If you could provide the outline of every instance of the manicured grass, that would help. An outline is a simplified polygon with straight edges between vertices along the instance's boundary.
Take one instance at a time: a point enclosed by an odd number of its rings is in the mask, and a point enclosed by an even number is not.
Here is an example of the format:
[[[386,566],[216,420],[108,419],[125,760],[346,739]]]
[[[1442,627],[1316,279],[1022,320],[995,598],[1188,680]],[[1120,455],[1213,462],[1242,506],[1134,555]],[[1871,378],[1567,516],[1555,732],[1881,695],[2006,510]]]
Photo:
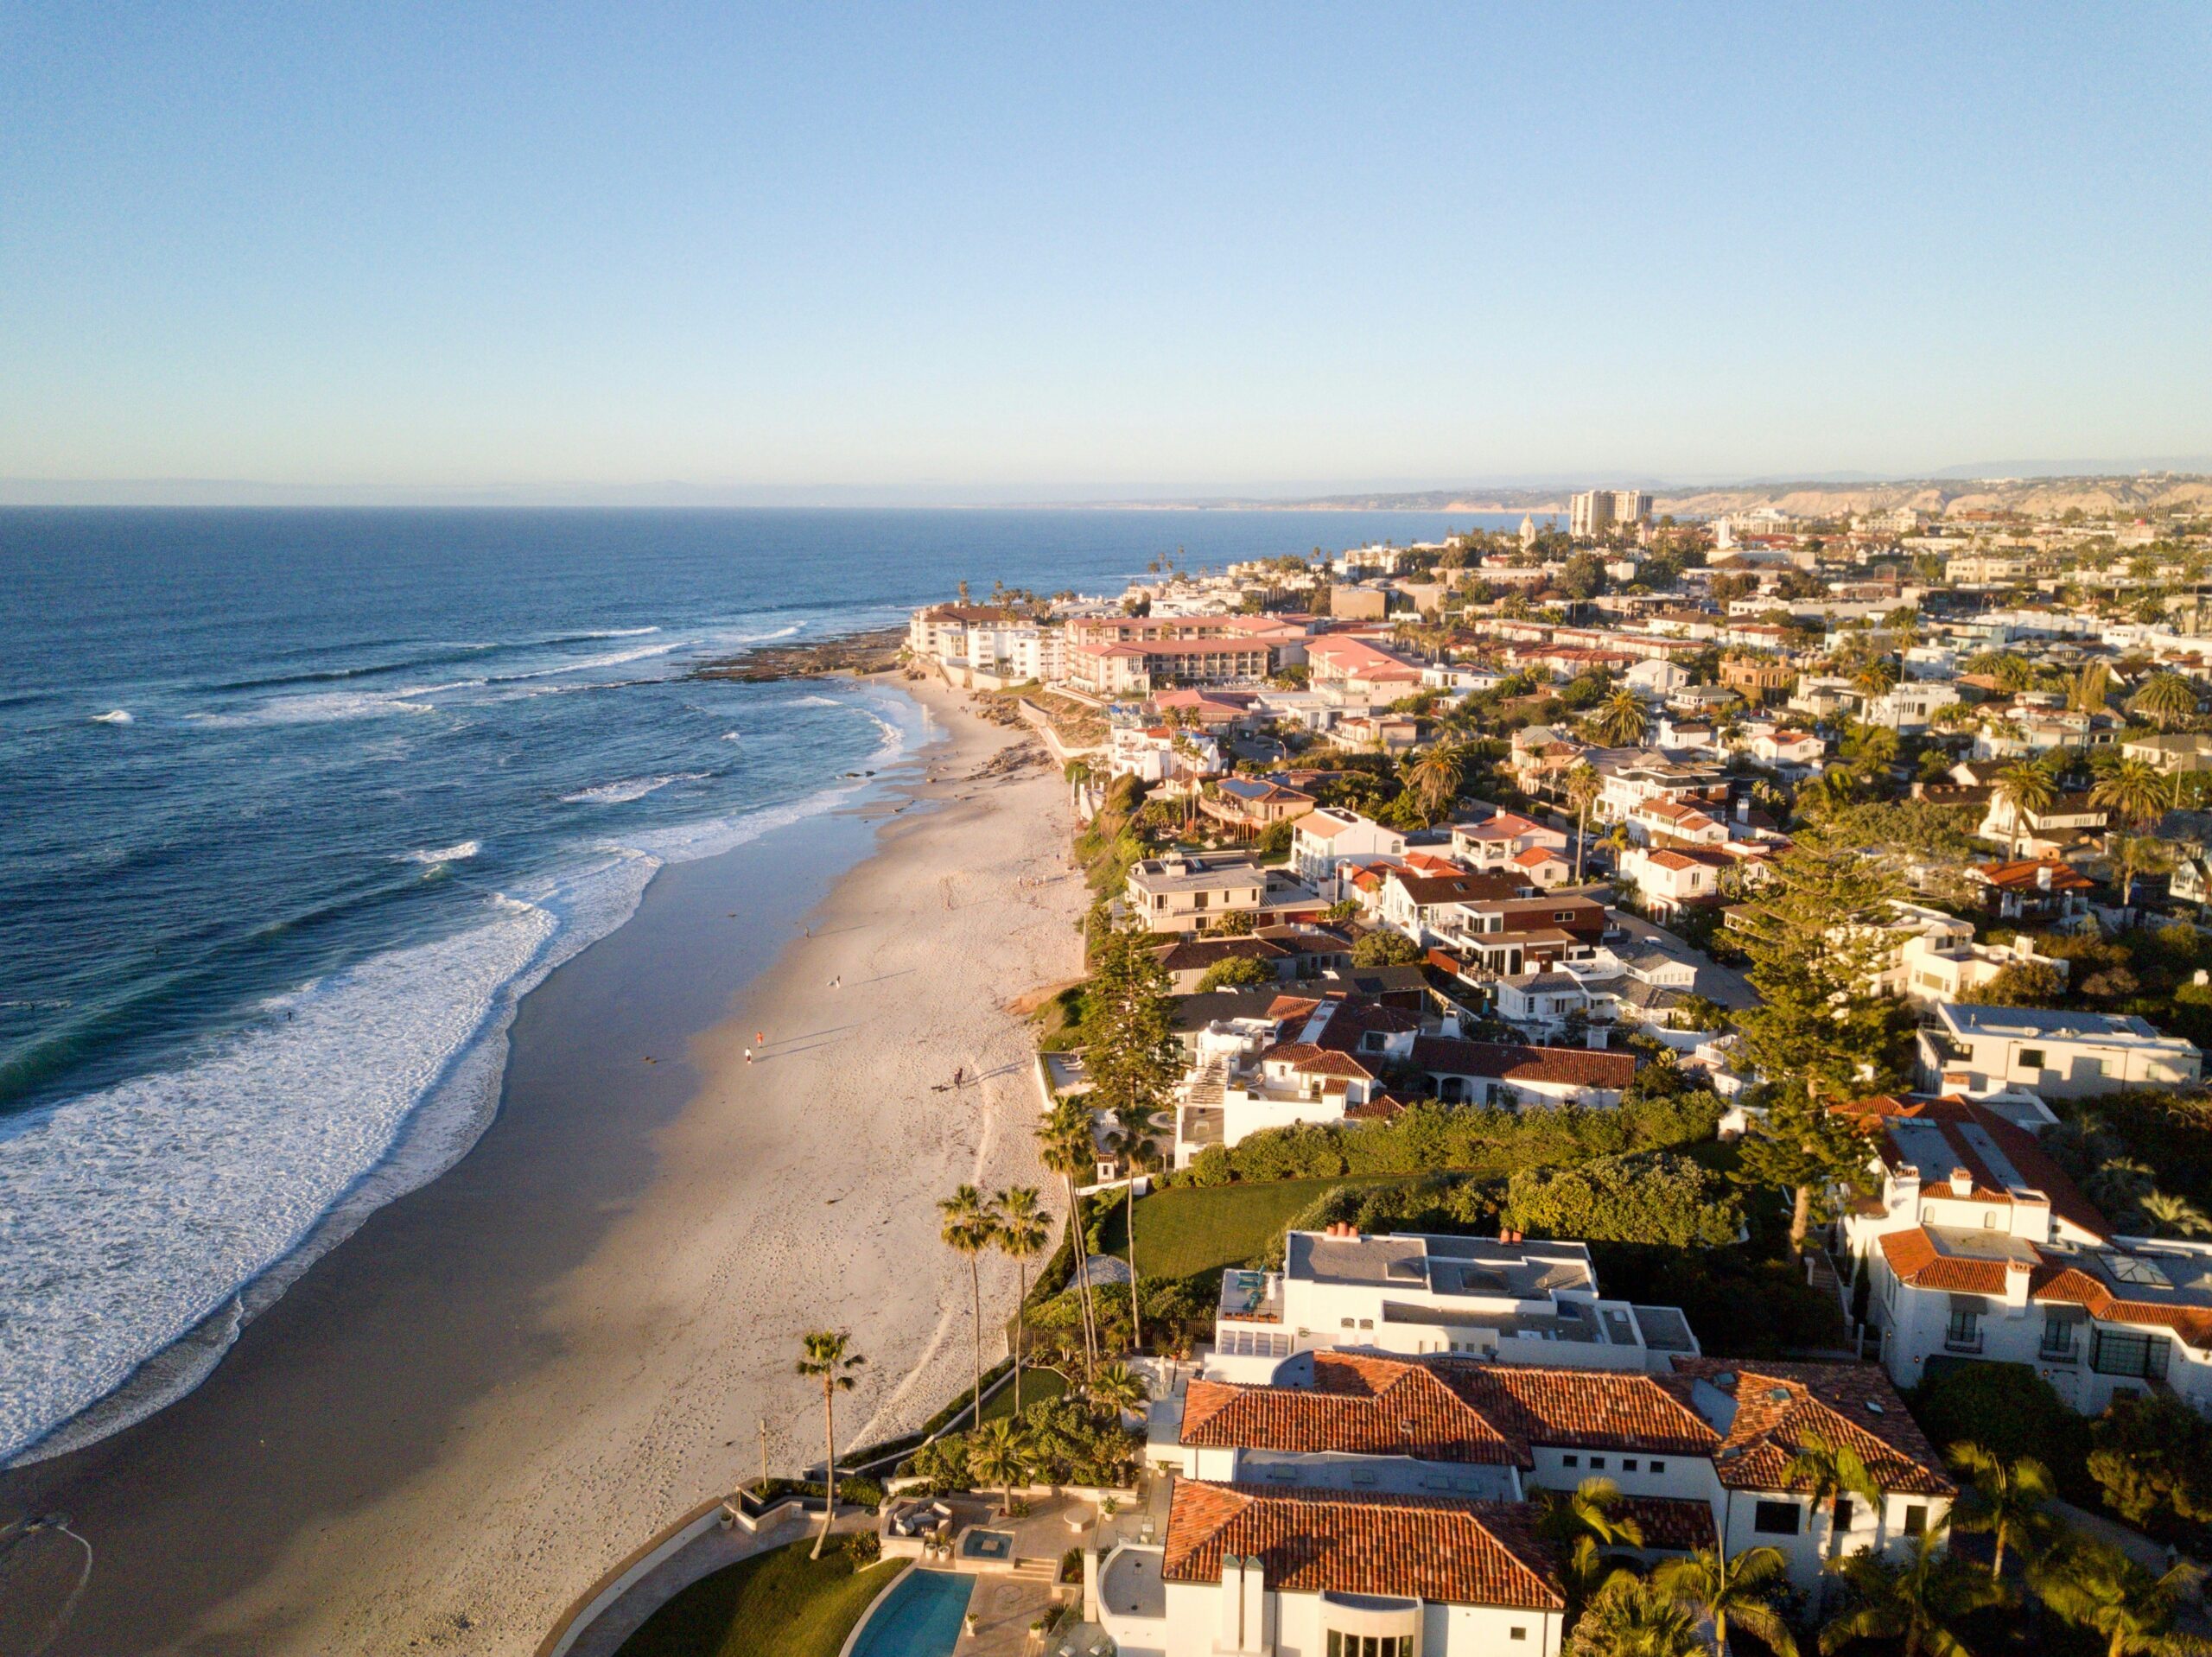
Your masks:
[[[1270,1183],[1239,1183],[1208,1187],[1179,1186],[1148,1195],[1136,1203],[1137,1268],[1146,1279],[1175,1279],[1242,1263],[1262,1255],[1283,1228],[1287,1220],[1331,1187],[1349,1184],[1387,1184],[1391,1182],[1326,1178]],[[1122,1254],[1126,1245],[1125,1209],[1117,1206],[1102,1229],[1106,1252]]]
[[[887,1561],[856,1574],[839,1538],[833,1537],[820,1561],[810,1560],[810,1536],[708,1575],[676,1596],[644,1623],[619,1650],[623,1657],[835,1657],[867,1606],[894,1578],[904,1562]]]
[[[1023,1408],[1063,1395],[1068,1387],[1065,1379],[1056,1370],[1025,1368],[1020,1382]],[[982,1418],[986,1422],[1014,1415],[1014,1387],[1011,1382],[985,1401]]]

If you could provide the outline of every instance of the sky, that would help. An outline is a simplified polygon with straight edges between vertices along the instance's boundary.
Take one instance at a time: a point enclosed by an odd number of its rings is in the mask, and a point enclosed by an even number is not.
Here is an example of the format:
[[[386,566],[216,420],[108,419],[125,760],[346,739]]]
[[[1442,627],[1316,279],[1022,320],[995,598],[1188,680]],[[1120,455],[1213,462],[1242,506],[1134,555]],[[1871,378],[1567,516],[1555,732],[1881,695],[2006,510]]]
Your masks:
[[[36,4],[0,0],[0,498],[237,495],[904,501],[1132,498],[1547,481],[1923,474],[1956,465],[2212,454],[2212,6],[956,6]]]

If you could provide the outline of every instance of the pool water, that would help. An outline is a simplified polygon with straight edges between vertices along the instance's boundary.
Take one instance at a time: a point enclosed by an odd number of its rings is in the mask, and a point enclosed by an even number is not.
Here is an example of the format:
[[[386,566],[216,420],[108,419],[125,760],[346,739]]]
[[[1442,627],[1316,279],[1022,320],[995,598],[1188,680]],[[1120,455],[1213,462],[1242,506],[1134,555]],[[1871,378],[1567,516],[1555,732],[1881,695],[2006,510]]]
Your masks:
[[[972,1576],[917,1568],[910,1570],[887,1593],[865,1622],[849,1657],[949,1657],[955,1648],[976,1579]]]
[[[972,1528],[962,1539],[961,1552],[965,1558],[1002,1562],[1012,1558],[1014,1538],[1012,1533]]]

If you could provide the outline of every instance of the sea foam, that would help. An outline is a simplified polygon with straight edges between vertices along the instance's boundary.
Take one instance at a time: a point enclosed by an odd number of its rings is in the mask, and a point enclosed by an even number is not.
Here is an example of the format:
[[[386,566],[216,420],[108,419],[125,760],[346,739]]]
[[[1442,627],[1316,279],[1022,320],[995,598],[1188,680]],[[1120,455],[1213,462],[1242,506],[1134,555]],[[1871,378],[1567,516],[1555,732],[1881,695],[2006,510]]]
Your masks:
[[[127,710],[118,708],[99,714],[92,716],[92,722],[114,725],[129,725],[134,722],[132,714]]]
[[[590,786],[561,797],[563,803],[626,803],[639,799],[677,783],[705,779],[709,773],[694,771],[626,779]]]

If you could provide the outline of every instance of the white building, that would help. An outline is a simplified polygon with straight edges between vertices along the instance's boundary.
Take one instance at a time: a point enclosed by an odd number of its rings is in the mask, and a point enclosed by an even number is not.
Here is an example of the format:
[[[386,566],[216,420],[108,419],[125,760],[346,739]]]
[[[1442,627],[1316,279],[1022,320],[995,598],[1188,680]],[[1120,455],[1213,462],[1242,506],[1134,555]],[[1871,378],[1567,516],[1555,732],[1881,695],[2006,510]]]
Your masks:
[[[2086,1097],[2128,1088],[2180,1088],[2195,1084],[2201,1076],[2202,1054],[2185,1039],[2164,1036],[2139,1016],[2103,1014],[2074,1010],[2002,1007],[1941,1003],[1929,1009],[1933,1020],[1918,1032],[1920,1082],[1928,1091],[1980,1095],[2023,1087],[2046,1097]]]
[[[1602,1298],[1587,1246],[1578,1241],[1533,1241],[1417,1235],[1365,1235],[1343,1226],[1326,1232],[1290,1231],[1282,1272],[1224,1272],[1208,1375],[1227,1380],[1266,1381],[1290,1354],[1351,1347],[1407,1355],[1455,1353],[1507,1363],[1668,1373],[1672,1355],[1696,1355],[1700,1349],[1680,1310]]]
[[[1879,1197],[1856,1205],[1843,1222],[1846,1244],[1871,1273],[1870,1320],[1881,1334],[1883,1363],[1901,1387],[1916,1384],[1945,1362],[2003,1362],[2029,1365],[2075,1409],[2098,1414],[2113,1400],[2162,1387],[2212,1414],[2212,1245],[2115,1236],[2108,1222],[2010,1115],[2033,1113],[1953,1098],[1873,1101],[1849,1108],[1874,1119],[1883,1184]]]
[[[1338,871],[1347,862],[1402,855],[1405,848],[1404,835],[1351,811],[1324,806],[1294,824],[1291,867],[1300,879],[1325,895],[1335,896],[1334,885]]]

